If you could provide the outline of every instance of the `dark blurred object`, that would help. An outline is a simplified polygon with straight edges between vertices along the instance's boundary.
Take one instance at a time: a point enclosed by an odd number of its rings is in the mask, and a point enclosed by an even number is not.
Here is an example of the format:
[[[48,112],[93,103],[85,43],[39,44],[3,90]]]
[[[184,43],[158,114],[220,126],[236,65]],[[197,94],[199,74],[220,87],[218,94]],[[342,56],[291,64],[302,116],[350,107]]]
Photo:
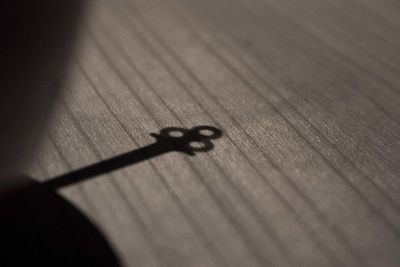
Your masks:
[[[0,192],[18,185],[23,181],[18,181],[16,174],[20,172],[21,168],[28,158],[38,138],[40,132],[46,124],[46,120],[53,103],[63,86],[64,78],[76,39],[85,1],[77,0],[65,0],[61,1],[47,0],[12,0],[0,2],[0,68],[0,148],[2,152],[0,158]]]
[[[1,238],[0,245],[1,254],[0,261],[0,266],[28,266],[47,267],[94,266],[115,267],[119,264],[110,247],[105,239],[88,218],[72,205],[47,187],[36,184],[28,177],[20,176],[18,180],[24,180],[32,185],[7,194],[3,194],[0,198],[0,234]]]

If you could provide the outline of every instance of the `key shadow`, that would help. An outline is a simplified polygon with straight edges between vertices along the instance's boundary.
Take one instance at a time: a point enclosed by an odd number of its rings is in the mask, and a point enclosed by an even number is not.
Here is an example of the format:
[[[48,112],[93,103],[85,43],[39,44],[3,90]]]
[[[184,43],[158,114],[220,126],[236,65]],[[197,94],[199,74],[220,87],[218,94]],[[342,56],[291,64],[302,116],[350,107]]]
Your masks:
[[[0,261],[0,266],[106,266],[110,267],[119,266],[118,261],[107,241],[88,218],[87,218],[75,207],[56,193],[57,189],[85,180],[170,152],[180,152],[189,155],[193,155],[197,152],[206,152],[211,150],[214,146],[211,140],[222,136],[221,130],[210,126],[198,126],[189,130],[181,128],[172,127],[161,130],[159,134],[150,134],[157,140],[153,144],[71,172],[54,178],[44,183],[36,183],[28,177],[30,184],[21,190],[4,195],[0,199],[0,250],[2,254]]]

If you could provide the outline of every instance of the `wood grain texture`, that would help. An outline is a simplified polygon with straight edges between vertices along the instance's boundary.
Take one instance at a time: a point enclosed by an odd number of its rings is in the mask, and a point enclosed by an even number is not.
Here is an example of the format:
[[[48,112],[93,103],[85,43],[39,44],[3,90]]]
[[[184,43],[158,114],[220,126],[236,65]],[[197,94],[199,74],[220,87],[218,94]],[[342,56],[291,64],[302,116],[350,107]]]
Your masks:
[[[149,134],[171,126],[190,128],[199,125],[212,125],[224,131],[223,137],[214,141],[214,150],[191,157],[178,153],[170,153],[61,189],[60,193],[90,218],[105,236],[123,266],[400,266],[400,45],[400,5],[394,0],[371,1],[367,0],[303,0],[170,0],[105,0],[91,2],[82,36],[82,44],[75,58],[67,90],[57,105],[53,120],[28,173],[43,181],[75,169],[151,144],[154,140]]]

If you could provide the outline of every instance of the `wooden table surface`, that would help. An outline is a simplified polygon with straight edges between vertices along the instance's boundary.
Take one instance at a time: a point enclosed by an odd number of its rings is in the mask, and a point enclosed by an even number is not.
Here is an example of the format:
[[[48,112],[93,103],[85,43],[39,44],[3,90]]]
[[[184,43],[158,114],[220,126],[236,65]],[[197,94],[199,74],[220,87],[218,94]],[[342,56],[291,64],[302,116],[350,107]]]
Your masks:
[[[164,153],[83,181],[76,181],[58,189],[59,193],[85,215],[104,237],[121,266],[377,266],[400,266],[400,3],[395,0],[175,0],[97,0],[90,3],[81,33],[81,42],[68,78],[68,85],[54,110],[52,121],[28,173],[41,182],[77,169],[144,147],[156,141],[151,135],[169,127],[190,128],[207,124],[223,131],[221,138],[212,140],[214,146],[210,151],[197,153],[192,156],[179,152]]]

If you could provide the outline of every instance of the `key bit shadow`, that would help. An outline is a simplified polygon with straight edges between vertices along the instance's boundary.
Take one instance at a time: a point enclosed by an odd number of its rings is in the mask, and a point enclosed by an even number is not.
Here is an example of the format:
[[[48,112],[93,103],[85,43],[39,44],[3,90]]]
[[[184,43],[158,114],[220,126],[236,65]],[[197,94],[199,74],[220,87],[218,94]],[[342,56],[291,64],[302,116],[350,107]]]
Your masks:
[[[0,261],[0,266],[105,266],[109,267],[120,266],[116,257],[108,243],[93,223],[71,204],[56,193],[57,189],[70,185],[128,166],[171,152],[178,152],[193,156],[197,152],[206,152],[212,150],[214,146],[211,140],[222,136],[222,130],[209,126],[198,126],[189,130],[181,128],[172,127],[161,130],[159,134],[151,134],[157,141],[147,146],[94,164],[54,178],[44,183],[38,183],[27,177],[30,184],[17,192],[12,192],[0,197],[0,250],[2,254]]]

